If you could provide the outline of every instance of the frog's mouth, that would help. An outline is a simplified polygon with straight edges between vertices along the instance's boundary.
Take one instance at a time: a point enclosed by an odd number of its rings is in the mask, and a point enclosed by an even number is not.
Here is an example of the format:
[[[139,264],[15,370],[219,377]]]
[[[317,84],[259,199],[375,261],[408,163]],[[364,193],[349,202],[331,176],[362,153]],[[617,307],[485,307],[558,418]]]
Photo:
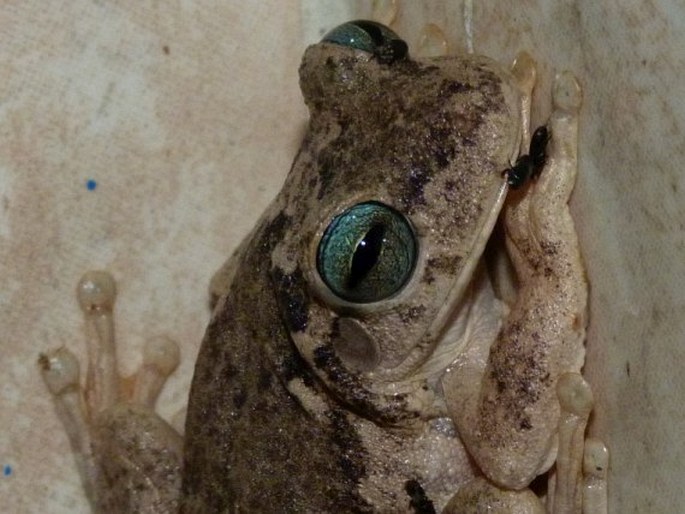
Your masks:
[[[508,191],[508,184],[504,180],[496,195],[496,200],[488,214],[483,220],[482,225],[474,239],[469,255],[478,257],[468,260],[448,293],[443,305],[418,343],[401,363],[395,367],[382,372],[381,382],[393,382],[396,388],[397,383],[418,384],[435,377],[439,378],[461,353],[470,339],[469,332],[478,329],[479,323],[473,319],[472,312],[481,312],[473,306],[490,300],[492,295],[482,296],[482,277],[476,271],[480,264],[483,253],[497,221]]]

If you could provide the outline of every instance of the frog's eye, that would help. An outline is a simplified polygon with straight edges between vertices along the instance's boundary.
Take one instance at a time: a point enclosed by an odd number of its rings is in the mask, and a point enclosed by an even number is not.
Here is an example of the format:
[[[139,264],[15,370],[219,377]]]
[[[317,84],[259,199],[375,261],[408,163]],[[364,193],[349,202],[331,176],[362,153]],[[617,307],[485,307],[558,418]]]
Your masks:
[[[355,205],[333,219],[326,229],[318,247],[317,256],[317,269],[322,279],[334,294],[347,301],[358,303],[370,303],[385,299],[397,293],[408,281],[414,269],[417,256],[417,246],[415,234],[408,220],[396,210],[377,202],[365,202]]]
[[[386,26],[376,22],[365,20],[356,20],[338,26],[325,35],[322,41],[336,44],[361,50],[373,54],[381,63],[389,64],[407,57],[408,49],[407,45],[399,36]]]

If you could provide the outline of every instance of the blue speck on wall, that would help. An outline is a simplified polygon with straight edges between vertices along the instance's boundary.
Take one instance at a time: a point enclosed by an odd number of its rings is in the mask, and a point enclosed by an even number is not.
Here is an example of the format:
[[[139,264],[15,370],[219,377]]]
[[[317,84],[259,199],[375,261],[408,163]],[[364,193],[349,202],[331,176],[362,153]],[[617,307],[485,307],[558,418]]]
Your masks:
[[[11,465],[7,464],[3,466],[3,474],[6,478],[7,477],[11,475],[13,471]]]
[[[89,191],[91,191],[95,190],[97,186],[97,182],[93,179],[88,179],[86,183],[86,186]]]

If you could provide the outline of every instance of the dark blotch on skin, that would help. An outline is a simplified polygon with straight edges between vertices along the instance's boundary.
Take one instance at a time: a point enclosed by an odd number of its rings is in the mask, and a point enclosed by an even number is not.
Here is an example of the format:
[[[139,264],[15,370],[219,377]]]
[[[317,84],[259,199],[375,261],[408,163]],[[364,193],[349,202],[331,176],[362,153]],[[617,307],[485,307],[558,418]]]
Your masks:
[[[439,92],[439,98],[444,101],[447,101],[452,96],[463,92],[472,90],[473,89],[470,85],[455,81],[451,80],[445,80]]]
[[[315,349],[314,356],[314,363],[316,367],[325,371],[331,381],[337,384],[350,383],[353,381],[353,377],[346,372],[342,363],[330,346],[325,345]]]
[[[311,387],[314,385],[314,378],[312,377],[312,373],[308,365],[300,355],[295,350],[286,357],[281,360],[279,368],[279,373],[287,383],[288,382],[296,378],[300,378],[306,386]]]
[[[435,277],[433,273],[431,268],[427,267],[424,275],[422,280],[425,284],[429,285],[431,284],[435,281]]]
[[[453,274],[459,269],[462,258],[459,256],[455,256],[451,257],[440,257],[432,258],[428,259],[426,268],[429,270],[433,270],[438,271],[442,274],[448,275]]]
[[[558,242],[546,241],[540,241],[540,248],[546,256],[555,257],[559,251],[560,244]]]
[[[236,409],[241,409],[245,403],[247,398],[247,394],[245,390],[243,389],[239,389],[233,396],[233,403]]]
[[[292,221],[290,217],[282,212],[279,212],[264,230],[261,241],[260,242],[263,247],[273,248],[275,244],[281,241],[285,232],[290,226]]]
[[[435,508],[431,500],[427,498],[425,491],[418,481],[413,479],[407,481],[405,484],[405,490],[410,498],[410,507],[418,514],[435,514]]]
[[[264,367],[262,367],[259,372],[259,376],[257,386],[259,391],[265,391],[269,389],[273,380],[273,376],[270,370]]]
[[[408,412],[406,408],[406,396],[401,394],[394,395],[392,399],[388,399],[387,409],[380,408],[373,400],[378,400],[364,385],[357,376],[349,371],[329,345],[322,345],[314,350],[314,365],[325,372],[336,393],[346,398],[352,411],[368,419],[381,420],[386,423],[393,424],[403,420],[415,418],[418,414],[412,411]]]
[[[227,363],[224,368],[223,378],[227,381],[230,381],[237,375],[238,371],[236,367],[232,364],[231,363]]]
[[[425,166],[419,164],[411,167],[407,176],[407,180],[404,186],[401,200],[404,206],[408,208],[418,204],[425,205],[424,189],[431,179],[430,170]]]
[[[272,272],[272,277],[276,290],[279,304],[286,324],[291,332],[302,332],[307,327],[308,319],[308,300],[302,290],[304,286],[305,280],[302,272],[299,267],[291,274],[285,274],[282,269],[275,267]]]
[[[525,323],[520,321],[512,323],[504,328],[504,332],[498,337],[506,339],[508,351],[499,353],[491,358],[491,364],[490,378],[494,381],[496,388],[496,393],[486,399],[482,409],[494,409],[495,404],[502,410],[504,419],[521,432],[529,431],[535,427],[533,420],[526,414],[529,408],[539,402],[545,390],[553,387],[550,374],[547,370],[546,361],[549,357],[546,343],[539,333],[529,328]],[[525,346],[523,338],[530,337],[536,343],[531,347]]]
[[[413,321],[422,316],[426,310],[425,306],[421,305],[420,306],[416,306],[400,311],[399,314],[400,318],[403,323],[408,323]]]
[[[433,147],[433,157],[440,168],[446,167],[455,156],[457,149],[455,145],[443,144]],[[437,141],[449,141],[450,138],[454,137],[453,132],[453,128],[447,124],[443,123],[430,127],[430,138]]]
[[[327,416],[331,422],[333,427],[332,440],[340,449],[339,465],[342,470],[351,483],[357,483],[366,476],[366,472],[365,461],[366,453],[363,449],[363,444],[359,435],[354,428],[349,422],[344,412],[336,409],[328,412]]]

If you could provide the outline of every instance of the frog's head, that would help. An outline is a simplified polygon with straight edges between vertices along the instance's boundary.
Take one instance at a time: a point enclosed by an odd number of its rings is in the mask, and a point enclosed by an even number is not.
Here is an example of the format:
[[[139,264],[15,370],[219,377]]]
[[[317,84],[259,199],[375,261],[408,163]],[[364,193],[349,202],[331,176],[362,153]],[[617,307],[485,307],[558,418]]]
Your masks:
[[[389,29],[369,22],[353,22],[333,30],[322,42],[307,48],[300,70],[301,87],[311,114],[309,131],[279,199],[284,211],[278,223],[288,226],[273,253],[272,274],[285,321],[301,355],[337,397],[366,416],[392,423],[440,410],[439,396],[432,391],[440,376],[462,349],[452,329],[466,290],[501,207],[507,189],[502,173],[518,153],[521,126],[519,93],[508,73],[490,59],[474,56],[447,57],[415,62],[407,57],[406,45]]]

